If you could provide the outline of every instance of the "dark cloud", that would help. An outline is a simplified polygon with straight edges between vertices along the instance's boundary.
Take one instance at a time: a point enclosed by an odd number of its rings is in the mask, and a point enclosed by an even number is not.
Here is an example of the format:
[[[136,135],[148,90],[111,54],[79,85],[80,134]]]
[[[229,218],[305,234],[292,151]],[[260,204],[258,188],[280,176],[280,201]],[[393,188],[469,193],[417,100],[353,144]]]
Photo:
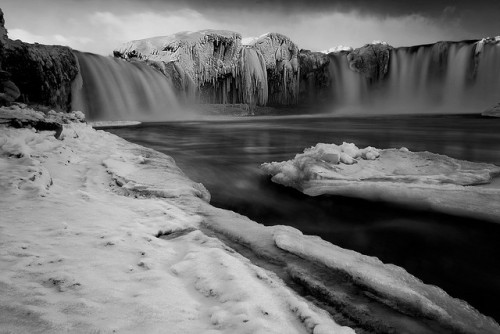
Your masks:
[[[418,0],[411,1],[395,0],[276,0],[272,1],[256,0],[184,0],[180,1],[158,0],[140,0],[141,3],[147,2],[166,5],[185,6],[199,10],[209,11],[230,10],[260,11],[299,12],[340,11],[345,12],[355,10],[367,14],[398,16],[399,15],[418,14],[432,16],[439,16],[445,11],[449,12],[452,8],[454,13],[471,12],[479,12],[496,11],[499,15],[500,3],[498,0]]]
[[[276,0],[272,1],[256,0],[183,0],[179,1],[161,0],[130,0],[156,9],[169,8],[189,8],[199,11],[208,16],[231,20],[231,15],[236,17],[251,13],[262,13],[266,15],[293,16],[313,13],[350,12],[355,11],[361,15],[381,17],[396,17],[410,15],[419,15],[432,19],[453,22],[459,21],[463,29],[473,35],[479,37],[485,36],[500,35],[500,0],[416,0],[412,1],[398,0]]]

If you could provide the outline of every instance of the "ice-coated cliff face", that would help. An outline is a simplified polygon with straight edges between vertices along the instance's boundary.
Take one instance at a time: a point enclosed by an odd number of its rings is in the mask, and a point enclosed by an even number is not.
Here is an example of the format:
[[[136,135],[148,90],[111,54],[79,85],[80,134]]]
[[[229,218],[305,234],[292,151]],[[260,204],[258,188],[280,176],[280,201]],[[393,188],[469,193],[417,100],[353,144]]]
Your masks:
[[[194,92],[202,102],[231,104],[244,103],[251,105],[282,104],[297,104],[299,80],[298,48],[288,37],[273,33],[266,34],[256,39],[242,43],[241,35],[235,32],[219,30],[204,30],[196,32],[185,32],[163,37],[156,37],[127,43],[113,52],[116,57],[131,60],[135,59],[143,61],[159,69],[172,80],[176,88],[181,92]]]
[[[275,33],[269,33],[262,36],[252,44],[254,48],[261,52],[265,59],[268,77],[269,97],[269,104],[274,105],[292,105],[298,103],[299,83],[299,78],[300,72],[298,56],[299,50],[296,44],[292,42],[289,38],[281,34]]]
[[[151,38],[127,43],[113,52],[116,57],[141,60],[160,69],[165,75],[171,79],[178,91],[191,95],[195,93],[202,102],[215,103],[254,103],[265,104],[267,100],[267,85],[264,92],[262,82],[267,80],[265,71],[260,60],[262,56],[246,50],[241,43],[241,35],[232,31],[216,30],[204,30],[196,32],[183,32],[168,36]]]

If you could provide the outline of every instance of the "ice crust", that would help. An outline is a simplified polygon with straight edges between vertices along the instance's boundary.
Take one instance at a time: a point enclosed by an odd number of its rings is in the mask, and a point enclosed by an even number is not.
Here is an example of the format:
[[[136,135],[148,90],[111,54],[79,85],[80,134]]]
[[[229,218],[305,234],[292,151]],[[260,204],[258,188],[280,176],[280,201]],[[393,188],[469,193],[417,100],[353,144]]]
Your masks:
[[[491,164],[468,162],[429,152],[411,152],[407,148],[382,150],[369,147],[360,149],[350,142],[340,145],[319,143],[288,161],[265,163],[260,167],[271,176],[274,182],[295,188],[311,196],[330,194],[389,201],[423,207],[430,207],[434,209],[451,213],[468,215],[496,221],[500,220],[500,188],[482,186],[491,182],[493,178],[500,174],[500,167]]]
[[[354,333],[351,329],[337,325],[328,314],[292,291],[273,273],[258,267],[216,239],[198,230],[205,216],[202,210],[213,208],[207,203],[209,194],[203,187],[188,179],[168,156],[134,144],[80,122],[68,122],[58,140],[53,131],[38,131],[28,128],[17,129],[0,125],[0,232],[0,329],[10,333],[66,332],[179,333]],[[11,112],[10,108],[0,108],[0,115]],[[27,116],[36,111],[25,110]],[[159,235],[170,236],[160,240]]]
[[[115,56],[130,60],[141,60],[157,68],[173,81],[174,85],[188,95],[196,96],[206,103],[227,104],[245,103],[251,106],[273,104],[288,105],[298,103],[299,81],[298,47],[286,36],[276,33],[268,33],[256,38],[242,39],[241,35],[235,32],[223,30],[203,30],[196,32],[183,32],[168,36],[156,37],[128,42],[114,51]]]

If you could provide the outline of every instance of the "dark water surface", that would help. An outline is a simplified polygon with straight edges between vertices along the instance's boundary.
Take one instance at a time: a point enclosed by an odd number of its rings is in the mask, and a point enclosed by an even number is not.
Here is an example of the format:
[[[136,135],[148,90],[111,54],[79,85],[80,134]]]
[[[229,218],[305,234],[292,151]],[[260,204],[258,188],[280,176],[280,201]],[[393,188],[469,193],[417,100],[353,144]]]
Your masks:
[[[378,257],[384,262],[397,264],[429,284],[438,285],[451,295],[465,300],[485,314],[500,320],[500,241],[500,224],[430,212],[425,212],[399,206],[335,196],[308,197],[295,190],[273,184],[258,168],[264,162],[288,160],[305,148],[320,142],[331,143],[353,142],[359,147],[372,146],[380,148],[406,147],[413,151],[429,151],[467,160],[500,164],[500,119],[482,118],[478,116],[392,116],[337,118],[316,116],[298,117],[242,118],[228,120],[198,121],[142,124],[134,127],[106,129],[128,140],[173,156],[178,165],[191,179],[203,183],[212,195],[212,205],[236,211],[266,225],[284,224],[296,227],[306,234],[314,234],[340,246]]]

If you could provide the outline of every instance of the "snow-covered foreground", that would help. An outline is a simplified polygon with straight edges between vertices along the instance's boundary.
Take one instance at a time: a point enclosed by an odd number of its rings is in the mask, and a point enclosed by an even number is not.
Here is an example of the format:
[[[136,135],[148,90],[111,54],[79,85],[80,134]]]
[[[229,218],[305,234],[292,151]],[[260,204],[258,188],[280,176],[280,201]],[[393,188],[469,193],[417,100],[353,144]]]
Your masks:
[[[365,333],[395,330],[417,333],[435,332],[496,333],[500,328],[493,320],[480,314],[464,302],[452,298],[437,287],[427,286],[398,267],[383,264],[376,259],[336,247],[315,237],[309,237],[290,227],[265,227],[235,213],[215,208],[208,203],[209,195],[203,186],[189,180],[168,156],[134,144],[80,122],[78,114],[53,116],[65,126],[57,140],[53,132],[0,125],[0,289],[0,329],[10,333],[64,332],[223,333],[354,333],[351,328],[339,326],[335,321],[349,324]],[[292,281],[318,298],[329,313],[297,294],[287,280]],[[0,119],[7,114],[12,115],[12,109],[0,108]],[[16,117],[22,117],[23,110],[15,109]]]
[[[0,328],[8,333],[79,332],[208,333],[348,333],[353,331],[335,324],[327,314],[291,291],[274,274],[255,266],[215,238],[209,237],[196,228],[204,218],[194,212],[210,197],[204,187],[189,180],[175,165],[172,159],[162,154],[134,145],[104,131],[96,131],[84,123],[65,124],[61,140],[55,139],[53,131],[37,132],[31,129],[0,128],[0,261]],[[175,238],[167,240],[155,237],[178,230],[186,231]]]
[[[500,174],[500,167],[491,164],[470,162],[428,152],[412,152],[405,148],[380,150],[370,147],[361,150],[349,142],[341,145],[319,143],[313,147],[305,149],[303,153],[298,154],[289,161],[265,163],[260,167],[271,176],[274,182],[295,188],[308,195],[315,196],[324,194],[341,195],[394,202],[441,211],[491,220],[496,222],[500,221],[500,188],[497,184],[495,177]]]

